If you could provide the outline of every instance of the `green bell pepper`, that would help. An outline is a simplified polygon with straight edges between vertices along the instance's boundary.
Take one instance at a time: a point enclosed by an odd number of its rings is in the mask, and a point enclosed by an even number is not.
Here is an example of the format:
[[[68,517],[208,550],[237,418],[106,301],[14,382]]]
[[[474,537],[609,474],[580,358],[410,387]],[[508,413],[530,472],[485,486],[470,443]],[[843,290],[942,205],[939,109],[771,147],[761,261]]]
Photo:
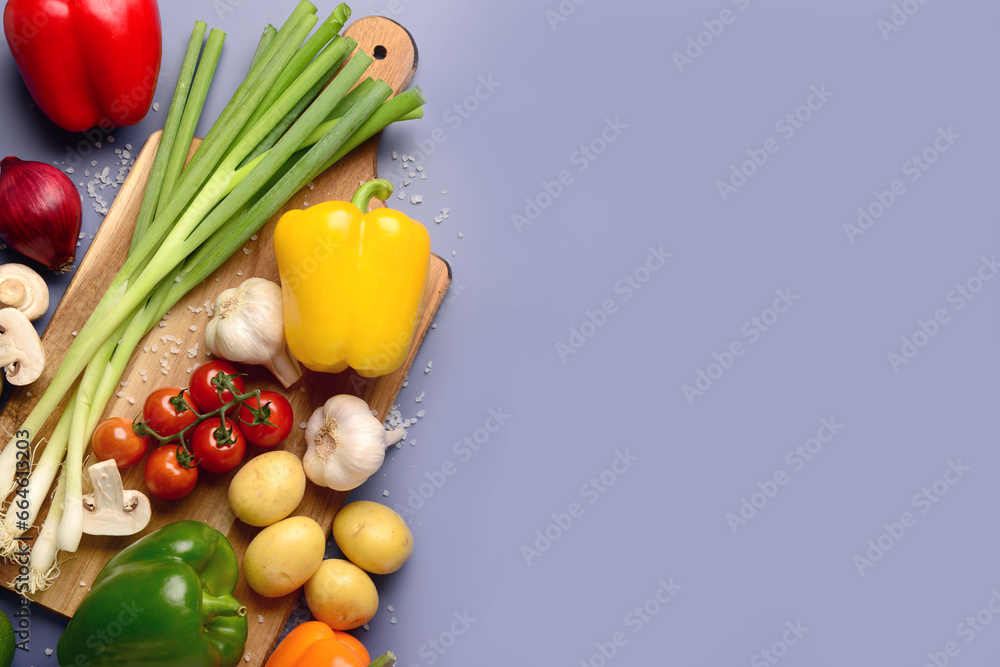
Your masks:
[[[248,634],[246,608],[232,595],[238,580],[238,560],[232,547],[224,535],[206,524],[195,521],[180,521],[163,527],[134,543],[109,560],[95,580],[90,591],[80,604],[58,643],[57,656],[60,667],[105,667],[135,665],[146,667],[233,667],[242,659]]]

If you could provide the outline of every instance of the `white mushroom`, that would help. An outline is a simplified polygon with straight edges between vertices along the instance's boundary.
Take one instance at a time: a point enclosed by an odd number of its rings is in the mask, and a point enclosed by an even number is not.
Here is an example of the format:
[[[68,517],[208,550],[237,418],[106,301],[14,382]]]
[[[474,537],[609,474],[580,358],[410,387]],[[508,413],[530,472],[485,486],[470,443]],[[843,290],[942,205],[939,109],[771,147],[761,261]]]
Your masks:
[[[23,313],[13,308],[2,308],[0,312],[0,365],[4,370],[9,383],[18,386],[28,385],[38,379],[45,367],[45,357],[40,338],[34,327]]]
[[[122,478],[114,460],[110,459],[89,467],[88,472],[95,491],[82,497],[84,509],[82,531],[87,534],[96,535],[121,536],[132,535],[141,531],[147,526],[151,518],[151,506],[147,497],[139,491],[123,489]]]
[[[36,272],[27,266],[16,263],[0,265],[0,307],[11,307],[23,312],[28,319],[33,321],[44,315],[48,308],[49,302],[49,294],[47,286],[43,278]]]

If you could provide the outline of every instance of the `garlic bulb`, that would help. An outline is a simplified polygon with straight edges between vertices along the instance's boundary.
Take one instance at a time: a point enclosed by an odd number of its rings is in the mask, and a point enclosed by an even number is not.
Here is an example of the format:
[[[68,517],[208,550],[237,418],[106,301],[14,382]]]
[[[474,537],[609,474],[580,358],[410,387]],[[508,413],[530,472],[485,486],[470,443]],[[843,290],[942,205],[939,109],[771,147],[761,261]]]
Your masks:
[[[287,389],[303,375],[299,364],[288,352],[284,332],[281,287],[275,283],[261,278],[250,278],[237,287],[220,292],[215,301],[215,314],[206,327],[206,345],[213,354],[225,360],[267,367]]]
[[[373,415],[367,403],[361,398],[346,394],[332,397],[312,414],[306,425],[305,434],[308,449],[303,458],[303,467],[308,478],[318,485],[341,491],[348,491],[359,486],[380,468],[383,462],[386,448],[398,442],[405,437],[405,432],[400,429],[387,432],[380,421]]]

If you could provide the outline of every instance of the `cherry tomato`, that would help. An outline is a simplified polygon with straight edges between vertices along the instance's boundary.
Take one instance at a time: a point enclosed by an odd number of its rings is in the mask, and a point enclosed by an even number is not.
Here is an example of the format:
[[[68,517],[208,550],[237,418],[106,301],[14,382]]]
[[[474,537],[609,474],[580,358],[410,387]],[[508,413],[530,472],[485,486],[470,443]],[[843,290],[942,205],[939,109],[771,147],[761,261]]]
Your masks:
[[[202,412],[211,412],[234,400],[234,394],[230,391],[225,389],[220,400],[219,389],[212,382],[213,378],[220,374],[232,375],[238,373],[237,369],[229,362],[222,360],[213,360],[199,366],[192,374],[189,390],[193,397],[196,404],[200,407]],[[245,389],[244,377],[234,377],[232,382],[239,392],[243,393]]]
[[[149,428],[160,436],[165,437],[173,436],[197,420],[197,415],[190,409],[179,412],[170,400],[181,394],[181,389],[173,387],[163,387],[152,392],[147,398],[144,404],[143,411],[144,420]],[[196,410],[200,407],[192,398],[191,393],[184,391],[184,399],[188,407]]]
[[[226,419],[226,428],[231,430],[229,436],[234,442],[227,444],[220,444],[219,440],[225,438],[220,417],[210,417],[196,426],[191,439],[191,448],[200,467],[212,473],[225,473],[237,467],[243,460],[246,450],[246,440],[235,422],[230,419]]]
[[[291,405],[286,398],[277,392],[267,391],[260,391],[260,402],[253,396],[245,402],[256,409],[262,405],[270,409],[269,420],[273,425],[265,424],[251,425],[254,416],[245,404],[241,406],[239,414],[240,428],[249,442],[260,447],[272,447],[281,443],[290,434],[293,424],[293,414]]]
[[[145,479],[146,487],[152,495],[165,500],[174,500],[184,497],[194,489],[198,478],[198,471],[196,467],[186,468],[178,461],[177,454],[178,445],[168,444],[159,447],[152,452],[147,460],[145,470]]]
[[[137,435],[133,430],[131,421],[122,417],[112,417],[100,423],[95,430],[92,439],[92,446],[95,456],[102,461],[114,459],[118,468],[122,469],[127,468],[139,462],[146,454],[148,447],[148,437]]]

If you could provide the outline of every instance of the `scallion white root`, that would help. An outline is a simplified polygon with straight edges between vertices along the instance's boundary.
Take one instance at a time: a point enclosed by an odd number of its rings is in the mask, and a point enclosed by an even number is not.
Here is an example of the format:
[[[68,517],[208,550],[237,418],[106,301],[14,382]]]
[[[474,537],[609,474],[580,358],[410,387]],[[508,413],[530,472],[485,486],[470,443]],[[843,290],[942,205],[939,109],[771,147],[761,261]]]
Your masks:
[[[31,595],[46,590],[59,575],[57,537],[57,529],[61,521],[65,498],[65,471],[59,477],[54,495],[50,504],[50,509],[37,537],[32,546],[29,558],[28,591]]]
[[[66,411],[60,418],[51,436],[44,444],[44,450],[32,472],[26,487],[19,488],[13,499],[8,505],[0,527],[0,556],[9,559],[19,545],[18,538],[32,526],[50,492],[52,484],[59,472],[60,465],[65,455],[70,429],[70,412]]]

